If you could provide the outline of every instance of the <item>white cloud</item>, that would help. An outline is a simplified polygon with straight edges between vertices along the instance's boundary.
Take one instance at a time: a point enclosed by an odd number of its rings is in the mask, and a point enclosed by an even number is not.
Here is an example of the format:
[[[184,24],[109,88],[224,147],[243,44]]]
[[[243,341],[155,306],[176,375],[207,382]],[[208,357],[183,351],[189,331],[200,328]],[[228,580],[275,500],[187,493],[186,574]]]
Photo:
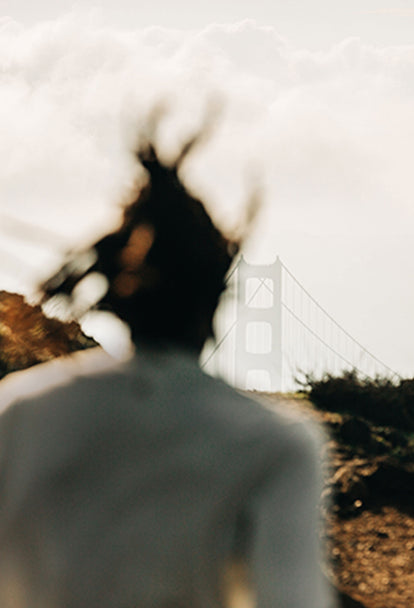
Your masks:
[[[186,177],[194,189],[205,195],[216,217],[225,225],[235,225],[255,171],[266,186],[266,210],[252,255],[271,257],[278,252],[309,259],[297,230],[323,236],[333,249],[329,255],[342,270],[342,280],[352,284],[353,276],[363,277],[356,259],[346,267],[348,241],[334,240],[333,235],[361,235],[369,241],[371,235],[414,233],[412,162],[414,151],[414,120],[412,112],[414,93],[414,46],[376,48],[356,39],[344,40],[323,53],[294,47],[274,29],[247,21],[232,25],[213,25],[201,31],[182,31],[153,28],[127,32],[96,25],[90,17],[73,16],[28,28],[6,19],[0,23],[0,210],[65,232],[69,243],[104,226],[106,215],[127,195],[137,174],[130,150],[155,103],[167,99],[170,108],[158,136],[163,151],[170,154],[196,129],[211,98],[225,101],[220,121],[207,147],[195,153],[185,167]],[[331,278],[309,263],[307,267],[308,285],[327,297]],[[414,291],[405,287],[403,275],[392,287],[394,295],[414,304]],[[406,346],[394,347],[393,361],[406,361],[407,343],[414,336],[406,332]],[[385,312],[374,293],[365,306],[383,317]],[[395,251],[396,263],[414,253],[408,246]],[[375,256],[367,257],[364,273],[375,272]],[[362,332],[356,311],[350,321]],[[291,248],[280,231],[290,230]]]
[[[292,48],[273,28],[258,26],[250,21],[228,26],[213,25],[200,32],[180,32],[157,28],[127,33],[96,26],[74,16],[32,28],[23,28],[10,21],[3,24],[0,35],[3,76],[0,82],[2,94],[1,114],[3,139],[0,145],[0,153],[5,175],[6,199],[24,198],[28,183],[36,181],[36,188],[31,188],[31,200],[37,192],[46,205],[59,205],[57,198],[71,200],[76,210],[76,202],[91,196],[94,205],[113,200],[130,181],[131,165],[125,162],[137,128],[157,100],[169,99],[172,113],[161,139],[170,147],[197,126],[209,97],[216,96],[226,100],[223,124],[209,150],[192,163],[201,186],[201,161],[209,166],[205,188],[221,201],[246,187],[239,174],[252,160],[261,166],[271,199],[285,200],[289,208],[305,209],[309,203],[329,215],[356,206],[368,213],[361,230],[367,229],[366,220],[376,208],[387,217],[387,200],[392,196],[394,207],[391,228],[400,229],[398,215],[406,220],[410,172],[408,162],[414,147],[406,133],[413,129],[411,114],[414,78],[410,71],[414,54],[414,48],[374,49],[352,38],[323,53]],[[218,170],[218,180],[208,179],[213,170]],[[235,167],[229,180],[229,161]]]
[[[380,8],[375,10],[365,11],[364,10],[363,14],[373,15],[377,15],[405,17],[414,17],[414,9],[401,7],[399,8],[393,7],[391,8]]]

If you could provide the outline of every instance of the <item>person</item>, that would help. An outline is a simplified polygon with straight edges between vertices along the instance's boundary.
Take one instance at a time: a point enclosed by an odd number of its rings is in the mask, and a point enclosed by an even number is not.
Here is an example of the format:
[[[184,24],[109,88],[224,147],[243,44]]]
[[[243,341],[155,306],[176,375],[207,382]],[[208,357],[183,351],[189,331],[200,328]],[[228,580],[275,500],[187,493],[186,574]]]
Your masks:
[[[111,310],[129,325],[135,352],[122,360],[114,360],[97,348],[42,364],[2,381],[0,428],[0,605],[4,608],[201,608],[250,605],[260,608],[322,608],[329,603],[320,568],[318,503],[321,489],[318,435],[302,422],[288,421],[199,369],[198,357],[205,340],[212,335],[212,321],[237,244],[221,235],[200,201],[190,195],[177,174],[189,146],[172,167],[163,164],[150,144],[138,155],[148,174],[148,183],[125,210],[121,227],[94,244],[95,263],[88,269],[77,270],[76,256],[41,287],[46,299],[60,293],[70,294],[86,273],[99,272],[107,278],[108,289],[99,306]]]

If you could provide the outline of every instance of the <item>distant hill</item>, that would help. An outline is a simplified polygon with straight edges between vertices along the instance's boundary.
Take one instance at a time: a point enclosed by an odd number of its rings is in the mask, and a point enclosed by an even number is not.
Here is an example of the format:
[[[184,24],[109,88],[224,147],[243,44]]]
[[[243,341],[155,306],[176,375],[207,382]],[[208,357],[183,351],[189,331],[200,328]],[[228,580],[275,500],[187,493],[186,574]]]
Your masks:
[[[33,306],[27,303],[22,295],[5,291],[0,291],[0,378],[11,372],[27,368],[32,366],[75,351],[89,348],[98,345],[95,341],[83,333],[79,324],[73,321],[68,323],[46,316],[40,306]]]

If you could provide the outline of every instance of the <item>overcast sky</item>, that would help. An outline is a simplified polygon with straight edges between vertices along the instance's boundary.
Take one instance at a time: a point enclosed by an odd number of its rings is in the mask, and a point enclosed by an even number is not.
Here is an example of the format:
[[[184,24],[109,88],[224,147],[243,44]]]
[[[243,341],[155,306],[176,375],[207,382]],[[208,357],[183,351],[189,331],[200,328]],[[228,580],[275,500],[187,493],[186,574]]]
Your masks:
[[[252,261],[269,262],[278,254],[300,281],[346,329],[386,363],[404,374],[414,374],[414,286],[412,269],[414,257],[414,191],[412,161],[414,154],[414,2],[380,4],[372,0],[271,2],[163,2],[139,3],[126,0],[91,2],[0,0],[0,146],[0,211],[42,225],[46,222],[62,248],[105,228],[113,218],[117,203],[126,198],[138,176],[131,155],[139,128],[156,102],[168,98],[171,107],[159,134],[160,147],[167,155],[199,125],[206,107],[213,98],[222,102],[221,118],[208,146],[196,152],[185,167],[185,178],[197,193],[204,195],[215,218],[224,227],[234,229],[249,191],[260,181],[265,202],[262,218],[246,253]],[[25,244],[25,269],[3,255],[12,276],[2,275],[4,288],[14,288],[49,268],[57,245],[53,238],[37,231],[40,243]],[[0,250],[15,253],[14,238],[0,234]]]
[[[137,2],[133,0],[77,0],[39,0],[35,3],[24,0],[1,0],[0,10],[3,15],[9,15],[25,24],[30,24],[56,18],[73,8],[96,8],[105,20],[115,27],[127,29],[157,25],[181,29],[200,28],[212,23],[235,22],[248,18],[274,27],[296,45],[314,49],[326,48],[342,39],[352,36],[360,37],[368,43],[383,45],[411,44],[414,15],[414,3],[410,0],[401,0],[397,2],[373,0],[292,0],[285,2],[278,0],[262,0],[258,3],[251,0],[240,0],[234,1],[210,0],[206,2],[183,0],[154,0],[150,2]]]

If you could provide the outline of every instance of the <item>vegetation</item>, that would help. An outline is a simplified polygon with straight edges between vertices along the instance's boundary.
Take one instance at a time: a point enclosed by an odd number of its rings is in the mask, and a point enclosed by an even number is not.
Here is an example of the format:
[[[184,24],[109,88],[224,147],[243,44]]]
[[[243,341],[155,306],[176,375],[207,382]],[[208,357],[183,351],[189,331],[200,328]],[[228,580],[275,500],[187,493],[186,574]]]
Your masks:
[[[345,413],[361,417],[375,425],[395,427],[410,432],[414,432],[414,379],[404,379],[394,382],[387,378],[379,377],[373,379],[361,377],[356,370],[344,372],[340,377],[329,375],[317,380],[308,375],[302,389],[315,405],[324,410]]]
[[[78,323],[74,322],[65,323],[60,320],[46,317],[40,306],[32,306],[27,303],[22,295],[4,291],[0,291],[0,379],[11,372],[24,369],[59,356],[66,355],[74,351],[96,346],[96,342],[83,334]]]

